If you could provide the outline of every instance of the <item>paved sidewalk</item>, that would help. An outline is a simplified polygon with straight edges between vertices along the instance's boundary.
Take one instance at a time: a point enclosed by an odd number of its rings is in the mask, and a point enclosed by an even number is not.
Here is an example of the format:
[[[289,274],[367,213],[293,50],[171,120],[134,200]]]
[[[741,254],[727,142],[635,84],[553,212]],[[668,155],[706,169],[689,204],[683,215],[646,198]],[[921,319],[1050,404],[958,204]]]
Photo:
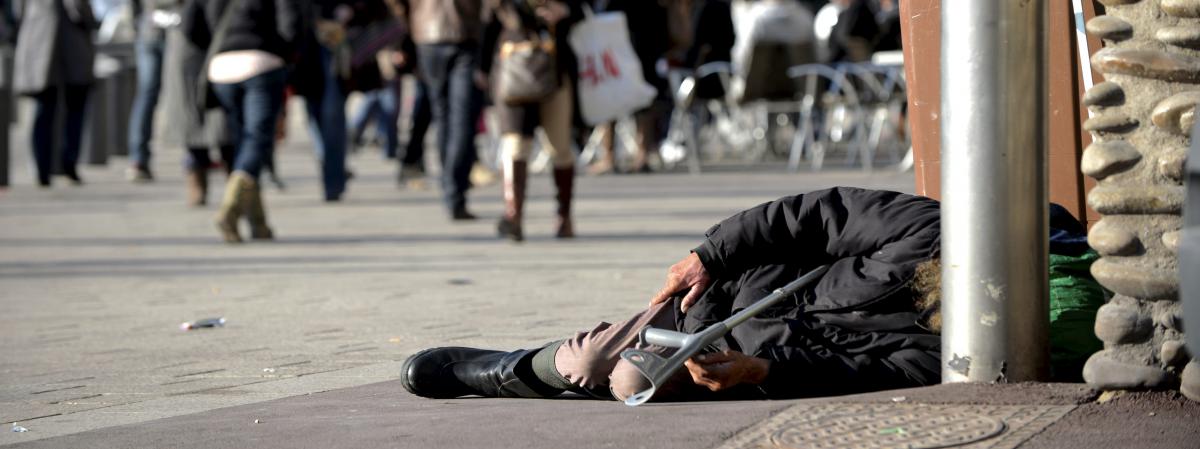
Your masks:
[[[493,225],[502,208],[498,185],[479,188],[472,195],[472,208],[485,219],[469,224],[450,224],[435,191],[397,190],[391,163],[383,164],[375,152],[359,154],[352,163],[357,175],[343,204],[321,203],[314,161],[302,143],[285,146],[278,157],[288,191],[266,188],[268,212],[279,241],[232,246],[220,243],[210,220],[214,210],[185,208],[178,152],[162,151],[156,158],[156,183],[134,186],[122,180],[123,159],[113,159],[107,167],[84,167],[85,187],[57,184],[49,191],[33,188],[21,140],[14,136],[13,187],[0,191],[0,313],[0,423],[18,422],[32,431],[17,434],[0,427],[0,444],[39,439],[395,379],[399,360],[423,347],[446,343],[507,349],[546,342],[602,320],[618,320],[639,309],[660,285],[666,268],[699,242],[706,227],[734,212],[777,197],[838,184],[912,191],[912,174],[847,172],[790,174],[778,169],[727,170],[698,177],[672,174],[580,178],[576,211],[578,240],[554,241],[551,180],[543,174],[532,178],[525,244],[517,245],[495,239]],[[225,328],[182,333],[179,323],[205,317],[226,317]]]
[[[633,409],[616,402],[579,399],[534,400],[466,398],[432,401],[406,394],[396,380],[363,386],[175,417],[134,425],[107,428],[10,446],[14,449],[77,447],[112,448],[182,448],[213,449],[254,447],[262,449],[343,448],[510,448],[543,449],[636,448],[673,449],[758,449],[876,447],[908,447],[896,441],[919,441],[925,433],[941,433],[940,437],[964,438],[974,417],[987,416],[990,409],[1005,416],[999,434],[959,448],[965,449],[1002,448],[1043,449],[1149,448],[1192,449],[1200,438],[1200,405],[1174,393],[1131,393],[1099,404],[1096,393],[1079,384],[947,385],[851,396],[787,401],[757,401],[648,404]],[[909,413],[892,420],[859,420],[849,429],[836,429],[838,423],[891,412]],[[923,426],[924,421],[951,421],[958,425]],[[787,419],[785,426],[766,426]],[[787,444],[808,439],[812,444]]]

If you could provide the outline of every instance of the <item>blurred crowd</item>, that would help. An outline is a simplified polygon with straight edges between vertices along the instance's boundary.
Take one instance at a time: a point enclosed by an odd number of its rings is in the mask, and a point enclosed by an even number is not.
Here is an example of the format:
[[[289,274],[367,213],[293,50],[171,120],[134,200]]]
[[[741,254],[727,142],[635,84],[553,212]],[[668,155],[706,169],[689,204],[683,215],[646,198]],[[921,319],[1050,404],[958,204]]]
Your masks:
[[[810,42],[815,50],[812,62],[864,61],[875,52],[900,49],[897,0],[21,0],[0,0],[0,39],[15,46],[14,92],[35,102],[30,145],[39,185],[49,187],[52,173],[62,173],[71,183],[82,184],[77,167],[99,42],[118,39],[121,23],[129,29],[136,55],[137,82],[127,133],[129,164],[125,174],[132,183],[153,183],[151,158],[181,149],[190,206],[208,203],[210,171],[225,172],[215,224],[226,242],[242,242],[240,222],[248,221],[251,239],[273,239],[260,187],[264,175],[276,180],[274,157],[278,143],[286,138],[285,105],[292,98],[303,102],[324,201],[341,201],[354,174],[346,164],[348,152],[377,145],[385,161],[394,161],[401,187],[420,187],[426,183],[425,132],[435,129],[436,170],[447,215],[454,221],[477,219],[468,206],[468,190],[480,182],[478,134],[486,127],[497,137],[506,211],[496,224],[497,235],[520,242],[527,180],[535,152],[547,156],[557,204],[557,238],[571,238],[575,233],[571,208],[577,166],[592,174],[643,173],[661,169],[659,150],[674,103],[670,74],[716,61],[734,61],[759,38],[769,39],[772,13],[786,19],[788,39]],[[629,158],[618,158],[613,123],[587,124],[580,116],[579,85],[596,77],[596,67],[581,64],[571,45],[572,29],[595,14],[622,12],[643,78],[657,93],[648,106],[626,113],[636,129]],[[607,137],[598,156],[585,167],[576,160],[586,139],[598,133]],[[156,112],[170,123],[154,133]],[[355,111],[346,110],[351,96],[360,97]],[[486,110],[495,120],[481,119]]]

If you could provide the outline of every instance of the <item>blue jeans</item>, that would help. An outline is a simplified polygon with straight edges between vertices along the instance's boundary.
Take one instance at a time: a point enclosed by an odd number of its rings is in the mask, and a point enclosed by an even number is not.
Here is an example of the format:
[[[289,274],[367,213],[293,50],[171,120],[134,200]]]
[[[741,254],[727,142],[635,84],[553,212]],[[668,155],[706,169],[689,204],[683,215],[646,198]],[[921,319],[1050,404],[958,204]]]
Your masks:
[[[51,87],[35,95],[35,109],[31,139],[31,147],[40,185],[49,185],[50,177],[53,172],[52,166],[56,131],[55,124],[59,111],[59,95],[61,91],[66,109],[64,134],[60,143],[62,147],[61,162],[64,174],[75,177],[82,139],[82,134],[89,90],[90,86],[66,86],[62,88]]]
[[[345,189],[346,179],[345,160],[346,156],[347,136],[345,105],[346,98],[331,67],[331,56],[328,50],[322,47],[319,50],[325,82],[321,94],[314,98],[305,98],[305,104],[308,115],[310,131],[314,139],[314,152],[321,166],[325,200],[335,201],[340,198]]]
[[[149,142],[152,134],[154,113],[157,104],[162,83],[162,73],[164,42],[139,39],[136,43],[137,69],[137,91],[132,107],[128,132],[129,157],[132,164],[141,167],[148,167],[151,157]]]
[[[383,155],[388,158],[396,158],[398,144],[397,127],[399,95],[397,86],[395,82],[385,81],[385,87],[364,93],[364,99],[350,126],[353,132],[354,141],[360,141],[369,121],[374,117],[376,125],[376,130],[382,139],[383,145]]]
[[[442,165],[442,187],[445,204],[450,211],[466,211],[466,192],[470,189],[469,173],[477,157],[475,147],[476,123],[481,107],[481,94],[473,83],[473,73],[477,66],[475,47],[468,45],[442,44],[417,45],[418,68],[427,87],[434,118],[439,123],[438,140],[438,149]]]
[[[264,160],[274,150],[276,122],[282,107],[286,80],[286,70],[281,68],[258,75],[240,83],[224,84],[212,83],[213,90],[228,116],[236,147],[233,167],[234,171],[243,171],[257,180],[262,170]]]
[[[432,121],[432,113],[427,90],[423,82],[418,78],[414,84],[413,97],[412,121],[409,133],[409,139],[405,146],[405,151],[401,160],[401,164],[418,167],[424,169],[424,143],[426,133]]]

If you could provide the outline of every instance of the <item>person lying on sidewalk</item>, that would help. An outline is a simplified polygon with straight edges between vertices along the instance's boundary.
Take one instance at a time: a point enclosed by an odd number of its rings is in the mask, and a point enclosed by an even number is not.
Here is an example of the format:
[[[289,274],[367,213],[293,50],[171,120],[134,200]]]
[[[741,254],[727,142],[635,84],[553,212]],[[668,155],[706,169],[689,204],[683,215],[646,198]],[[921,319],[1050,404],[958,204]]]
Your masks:
[[[675,349],[640,344],[637,335],[645,325],[692,334],[724,319],[815,268],[829,264],[829,272],[788,299],[733,329],[708,352],[694,357],[654,394],[655,401],[810,397],[932,385],[940,381],[940,337],[931,323],[937,322],[939,284],[940,206],[936,200],[894,192],[838,187],[779,199],[738,213],[707,230],[705,241],[670,269],[665,284],[645,310],[618,324],[606,323],[536,349],[507,352],[457,347],[428,348],[411,356],[402,364],[401,381],[407,391],[430,399],[469,396],[542,398],[570,391],[598,398],[623,400],[651,386],[632,364],[618,357],[624,349],[636,348],[668,356]]]

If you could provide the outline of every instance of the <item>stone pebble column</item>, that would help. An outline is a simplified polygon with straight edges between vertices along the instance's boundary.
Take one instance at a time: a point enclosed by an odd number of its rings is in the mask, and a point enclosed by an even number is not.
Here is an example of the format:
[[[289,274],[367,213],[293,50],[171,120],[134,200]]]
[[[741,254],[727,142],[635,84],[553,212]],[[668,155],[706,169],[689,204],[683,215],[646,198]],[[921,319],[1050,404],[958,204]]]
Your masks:
[[[1087,383],[1100,390],[1181,388],[1191,399],[1200,400],[1200,366],[1183,345],[1182,307],[1179,298],[1178,248],[1185,192],[1183,185],[1185,159],[1200,97],[1200,0],[1098,0],[1106,6],[1106,15],[1095,17],[1086,24],[1087,32],[1104,40],[1107,47],[1094,54],[1091,65],[1108,80],[1091,87],[1082,100],[1094,115],[1083,124],[1095,141],[1083,152],[1081,171],[1099,182],[1087,196],[1088,205],[1105,216],[1089,230],[1088,243],[1103,256],[1091,267],[1093,276],[1116,295],[1098,311],[1094,330],[1106,348],[1090,357],[1082,372]]]

